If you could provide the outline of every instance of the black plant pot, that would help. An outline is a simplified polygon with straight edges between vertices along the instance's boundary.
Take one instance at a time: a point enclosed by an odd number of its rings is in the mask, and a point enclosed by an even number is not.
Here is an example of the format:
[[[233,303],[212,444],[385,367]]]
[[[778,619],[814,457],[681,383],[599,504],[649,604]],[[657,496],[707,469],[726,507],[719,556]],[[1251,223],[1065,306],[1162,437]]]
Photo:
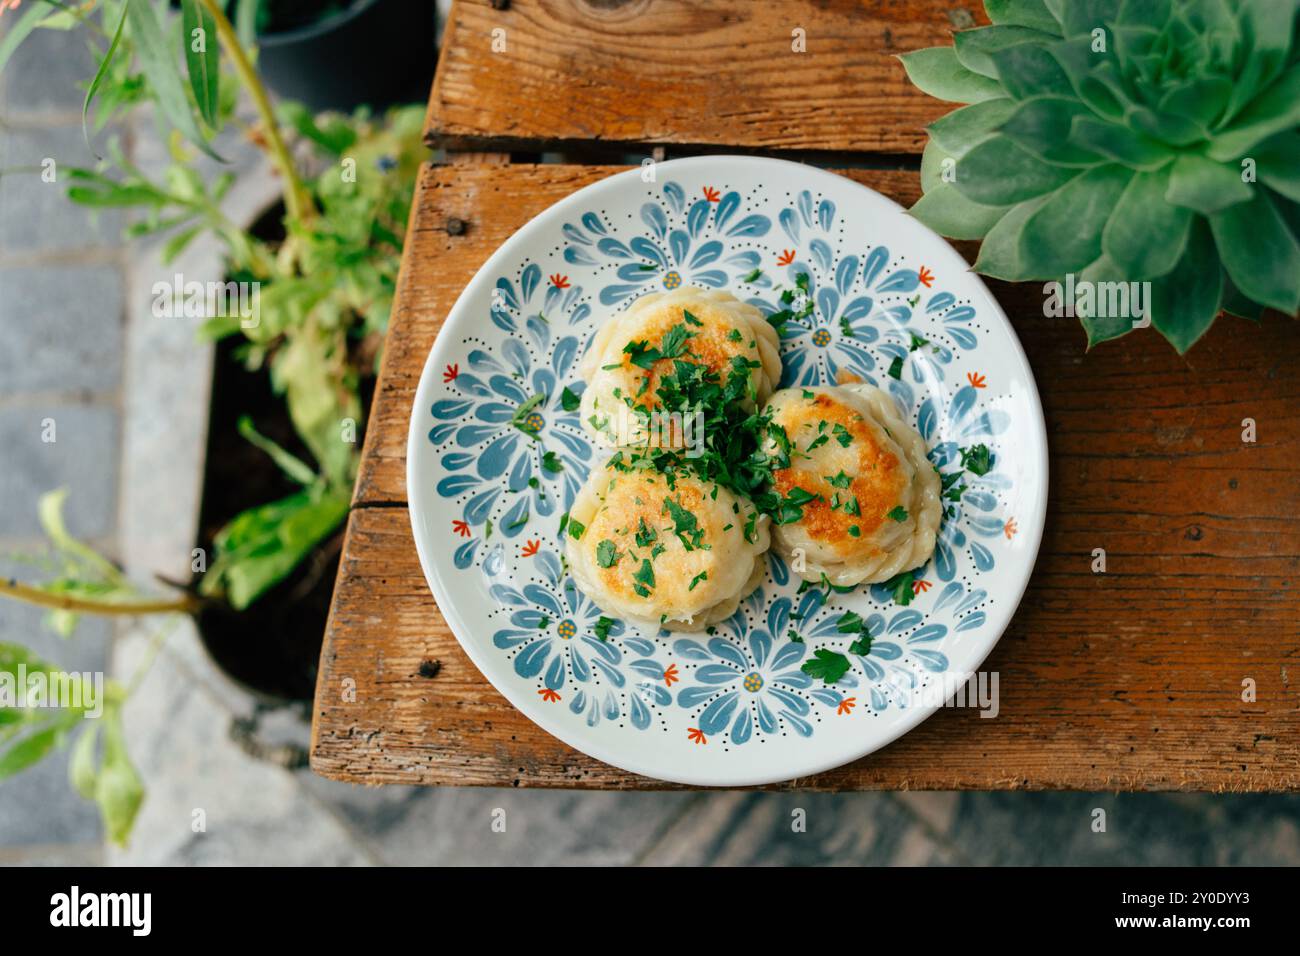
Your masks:
[[[435,0],[358,0],[341,12],[299,29],[259,36],[258,68],[273,91],[283,98],[300,101],[315,111],[331,109],[346,112],[365,104],[378,111],[395,104],[427,99],[436,61],[435,28]]]

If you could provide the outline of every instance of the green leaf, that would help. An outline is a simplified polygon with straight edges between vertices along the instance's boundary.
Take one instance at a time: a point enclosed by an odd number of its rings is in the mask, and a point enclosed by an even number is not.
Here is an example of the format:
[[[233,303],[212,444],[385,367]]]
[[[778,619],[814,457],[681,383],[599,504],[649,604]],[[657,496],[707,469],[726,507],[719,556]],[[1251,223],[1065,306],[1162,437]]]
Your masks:
[[[1100,256],[1103,230],[1132,176],[1131,171],[1115,164],[1090,169],[1058,189],[1026,222],[1020,237],[1020,262],[1030,278],[1055,279],[1084,269]]]
[[[1016,111],[1016,104],[1008,98],[999,98],[958,108],[928,126],[927,131],[940,148],[953,158],[959,158],[980,142],[992,135]]]
[[[1221,307],[1227,313],[1255,322],[1260,321],[1264,307],[1251,301],[1237,290],[1230,280],[1225,275]]]
[[[96,746],[98,739],[100,724],[96,721],[86,721],[87,725],[80,735],[71,753],[69,764],[69,780],[75,791],[85,799],[90,800],[94,799],[97,779],[96,758]]]
[[[1186,245],[1192,214],[1187,208],[1170,204],[1165,198],[1171,172],[1167,169],[1151,172],[1136,172],[1107,222],[1102,235],[1102,249],[1108,259],[1118,264],[1135,279],[1146,279],[1166,274],[1177,264]]]
[[[1024,26],[1047,32],[1059,36],[1061,32],[1061,25],[1048,9],[1042,0],[985,0],[985,9],[992,23]]]
[[[959,61],[967,70],[997,80],[998,73],[990,53],[1025,43],[1041,43],[1057,39],[1051,34],[1019,25],[995,25],[954,33],[954,50]]]
[[[1026,221],[1046,202],[1047,196],[1039,198],[1013,207],[991,228],[985,237],[976,262],[973,267],[978,273],[1012,281],[1024,280],[1031,277],[1021,264],[1020,240]]]
[[[14,23],[0,39],[0,71],[3,71],[5,65],[21,43],[37,26],[42,19],[50,12],[45,6],[39,3],[32,3]]]
[[[909,78],[914,85],[929,95],[942,100],[964,103],[975,103],[1003,96],[1003,92],[996,81],[966,69],[959,61],[952,47],[935,47],[920,50],[900,56]]]
[[[1220,258],[1235,287],[1252,301],[1294,315],[1300,302],[1300,246],[1265,189],[1256,185],[1252,201],[1229,207],[1212,215],[1210,221]]]
[[[312,484],[317,478],[316,472],[298,458],[287,451],[277,443],[257,432],[250,417],[245,415],[239,418],[237,425],[238,433],[256,447],[265,452],[280,469],[290,478],[300,484],[307,485]]]
[[[1183,155],[1173,164],[1166,196],[1167,202],[1208,215],[1235,204],[1247,202],[1252,198],[1252,187],[1242,181],[1240,171],[1195,155]]]
[[[1220,161],[1235,160],[1245,155],[1253,146],[1276,133],[1300,124],[1300,62],[1289,68],[1282,76],[1240,113],[1227,128],[1216,133],[1206,154],[1211,158]]]
[[[144,797],[143,785],[126,752],[119,708],[114,708],[104,714],[104,747],[103,760],[95,782],[95,796],[107,834],[112,841],[120,846],[125,845]]]
[[[1007,206],[1051,192],[1070,179],[1077,171],[1048,164],[1023,149],[1006,136],[995,136],[977,145],[957,162],[956,187],[966,197],[978,203],[994,206]]]
[[[280,500],[251,508],[232,519],[216,536],[217,557],[200,583],[200,591],[207,596],[225,595],[232,607],[241,611],[290,573],[320,542],[337,529],[347,515],[350,496],[340,491],[324,492],[302,491]]]
[[[87,564],[98,574],[112,582],[123,582],[122,572],[115,565],[92,548],[74,537],[67,531],[63,516],[63,506],[68,493],[65,487],[42,494],[38,501],[37,512],[38,520],[51,543],[57,550]]]
[[[61,745],[67,729],[66,722],[60,722],[30,734],[17,742],[0,756],[0,781],[16,774],[42,760]]]
[[[1152,323],[1180,354],[1184,354],[1211,327],[1220,308],[1222,288],[1222,270],[1217,267],[1214,240],[1205,218],[1197,217],[1192,225],[1184,253],[1177,265],[1170,273],[1152,282],[1150,300],[1147,305]]]
[[[1242,20],[1245,31],[1252,42],[1250,53],[1234,80],[1232,95],[1224,115],[1231,120],[1279,75],[1286,63],[1293,38],[1293,28],[1297,10],[1295,3],[1280,3],[1275,0],[1241,0]]]
[[[215,129],[219,118],[218,109],[219,64],[220,50],[215,18],[196,0],[181,0],[183,37],[188,78],[200,115],[208,126]],[[203,51],[195,51],[195,45],[201,41]],[[200,36],[195,36],[196,31],[201,31]]]
[[[1053,165],[1081,167],[1092,166],[1103,162],[1103,156],[1068,142],[1073,120],[1078,116],[1091,114],[1078,100],[1049,96],[1025,99],[999,131],[1025,150]]]
[[[813,658],[804,662],[800,670],[814,679],[821,679],[827,684],[834,684],[849,670],[850,662],[844,654],[824,648],[819,648],[814,651]]]
[[[1043,47],[1033,44],[1022,44],[991,52],[990,57],[997,71],[998,78],[1008,94],[1015,99],[1025,99],[1035,96],[1046,95],[1074,97],[1074,89],[1069,79],[1055,58]]]
[[[1048,0],[1046,5],[1060,23],[1062,33],[1066,38],[1081,35],[1089,35],[1094,28],[1106,27],[1115,22],[1119,14],[1120,0]]]
[[[220,162],[225,162],[206,142],[196,123],[174,56],[166,41],[150,0],[126,0],[128,17],[133,43],[138,55],[141,67],[162,113],[181,134],[205,154]]]
[[[1133,317],[1113,314],[1095,314],[1089,315],[1079,314],[1080,323],[1086,331],[1089,350],[1102,342],[1120,337],[1133,331]],[[1093,283],[1096,288],[1107,282],[1124,282],[1122,271],[1103,256],[1084,270],[1079,277],[1079,281]]]
[[[1256,174],[1268,187],[1294,201],[1300,202],[1300,132],[1288,130],[1258,144],[1252,152],[1252,157],[1256,163]]]
[[[96,73],[87,89],[83,100],[82,115],[82,125],[83,137],[88,149],[99,159],[103,158],[96,153],[91,143],[88,125],[88,113],[91,102],[99,88],[113,61],[120,43],[126,21],[127,12],[124,6],[112,37],[109,46],[101,59]]]
[[[1173,155],[1169,148],[1156,141],[1116,123],[1106,122],[1087,115],[1080,115],[1073,118],[1069,135],[1070,142],[1076,146],[1137,169],[1149,170],[1157,168],[1168,163]]]
[[[1008,207],[994,207],[981,205],[968,199],[955,189],[952,183],[940,183],[924,194],[910,210],[911,214],[928,227],[944,236],[955,239],[982,239],[1006,212]]]

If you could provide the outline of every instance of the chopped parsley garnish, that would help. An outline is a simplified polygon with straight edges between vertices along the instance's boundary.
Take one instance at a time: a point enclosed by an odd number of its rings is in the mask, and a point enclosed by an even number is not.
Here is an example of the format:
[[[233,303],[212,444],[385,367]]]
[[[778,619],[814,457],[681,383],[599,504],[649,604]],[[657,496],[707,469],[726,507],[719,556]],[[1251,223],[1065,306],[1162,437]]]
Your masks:
[[[597,638],[605,643],[608,639],[610,629],[615,622],[613,619],[601,615],[594,626],[593,630]]]
[[[567,522],[567,528],[569,536],[576,540],[581,538],[586,529],[582,523],[570,517]]]
[[[844,654],[823,648],[819,648],[814,651],[814,658],[803,663],[801,670],[814,679],[821,679],[827,684],[834,684],[850,669],[850,662]]]
[[[762,269],[756,268],[744,277],[743,281],[747,283],[752,283],[762,276]]]
[[[906,521],[909,515],[907,510],[901,505],[897,505],[885,514],[886,517],[900,523]]]
[[[777,524],[788,524],[797,522],[803,518],[803,506],[817,500],[820,496],[801,487],[796,486],[787,493],[784,499],[780,500],[779,509],[775,517]]]
[[[852,480],[850,476],[841,469],[835,476],[824,476],[826,481],[830,483],[832,487],[844,489],[850,487]]]
[[[890,592],[896,604],[906,606],[911,603],[915,595],[913,587],[915,576],[914,571],[907,571],[894,576],[884,583],[882,587]]]
[[[862,630],[863,622],[862,618],[858,613],[851,611],[847,611],[836,622],[838,632],[847,634],[850,633],[857,633]]]
[[[800,644],[804,643],[803,639],[793,627],[787,630],[787,639],[792,643]]]
[[[852,537],[857,538],[861,536],[860,527],[857,525],[851,525],[848,529],[848,534]]]
[[[679,503],[669,498],[664,498],[663,510],[668,513],[674,524],[674,532],[688,552],[698,548],[710,551],[710,545],[702,542],[703,529],[699,527],[696,516],[682,507]]]
[[[542,614],[539,618],[537,625],[536,624],[537,629],[542,630],[546,629],[551,623],[549,616]]]
[[[688,587],[688,591],[693,591],[697,585],[702,581],[707,580],[708,576],[707,571],[702,571],[693,578]]]
[[[732,328],[728,333],[726,337],[729,341],[738,342],[742,340],[742,333],[737,329]]]
[[[888,375],[896,380],[900,380],[904,362],[903,357],[895,356],[888,369]]]
[[[962,496],[966,489],[963,479],[963,473],[958,471],[941,475],[942,497],[947,500],[956,502],[960,501]]]
[[[621,556],[616,547],[615,543],[609,539],[605,539],[598,543],[596,551],[597,562],[600,567],[605,568],[613,567],[618,561]]]
[[[915,351],[925,345],[929,344],[929,340],[919,336],[914,332],[910,334],[910,339],[909,352]]]
[[[633,574],[634,583],[633,587],[636,594],[642,597],[648,597],[655,585],[655,577],[653,567],[649,559],[643,559],[640,568]]]
[[[561,404],[563,411],[570,412],[577,410],[580,406],[581,402],[581,397],[566,386],[561,393]]]
[[[982,443],[968,449],[964,447],[959,449],[962,467],[977,476],[984,476],[991,468],[991,456],[988,447]]]
[[[546,472],[554,474],[562,472],[564,467],[557,454],[553,451],[546,451],[542,457],[541,466]]]
[[[657,540],[658,536],[657,530],[647,525],[643,515],[639,520],[639,525],[635,535],[635,541],[638,547],[649,547]]]
[[[703,327],[703,322],[702,322],[688,310],[683,309],[683,319],[687,324],[699,327]]]
[[[832,434],[842,447],[847,447],[853,442],[853,436],[843,424],[837,423],[833,427]]]

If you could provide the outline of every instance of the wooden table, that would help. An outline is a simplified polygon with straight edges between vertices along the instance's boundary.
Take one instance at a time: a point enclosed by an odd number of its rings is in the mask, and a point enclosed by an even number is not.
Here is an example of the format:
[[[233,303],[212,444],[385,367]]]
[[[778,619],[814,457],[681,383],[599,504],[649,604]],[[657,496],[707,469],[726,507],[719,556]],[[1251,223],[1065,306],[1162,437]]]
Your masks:
[[[969,13],[948,0],[790,0],[763,4],[745,0],[459,0],[453,9],[429,106],[428,142],[451,150],[449,163],[422,170],[322,656],[313,727],[312,766],[322,775],[354,782],[636,788],[668,786],[588,759],[539,729],[501,698],[463,654],[431,597],[416,557],[406,507],[404,452],[412,400],[426,354],[455,298],[492,251],[535,213],[618,167],[592,164],[623,153],[755,152],[816,161],[908,204],[917,199],[922,126],[948,110],[910,87],[893,53],[946,42],[952,27],[987,22],[973,0]],[[1041,553],[1022,606],[984,668],[1000,672],[1001,712],[985,721],[973,709],[947,708],[886,749],[845,767],[787,785],[805,788],[1015,788],[1280,790],[1300,788],[1300,345],[1295,322],[1272,315],[1258,326],[1226,318],[1183,359],[1150,330],[1089,351],[1076,320],[1044,318],[1039,287],[990,284],[1025,346],[1043,395],[1051,450],[1051,496]],[[522,161],[545,150],[563,150],[569,163],[536,165]],[[1097,547],[1107,552],[1106,574],[1091,571]],[[807,53],[790,52],[795,29],[803,29]],[[1241,438],[1245,418],[1256,421],[1258,441]]]

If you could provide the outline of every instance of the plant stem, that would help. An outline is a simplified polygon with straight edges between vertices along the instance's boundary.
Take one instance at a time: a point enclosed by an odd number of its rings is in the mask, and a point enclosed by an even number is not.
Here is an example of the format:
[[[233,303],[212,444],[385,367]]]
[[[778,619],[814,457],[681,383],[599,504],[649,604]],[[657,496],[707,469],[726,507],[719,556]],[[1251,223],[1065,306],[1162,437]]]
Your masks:
[[[132,601],[98,600],[51,593],[13,580],[0,580],[0,596],[12,598],[36,605],[58,610],[106,615],[143,615],[161,613],[191,613],[197,610],[200,601],[189,595],[183,595],[177,598]]]
[[[285,184],[285,202],[288,216],[301,223],[309,222],[315,217],[316,211],[310,195],[301,182],[282,136],[265,87],[243,48],[233,27],[217,0],[198,0],[214,19],[219,40],[229,55],[239,79],[250,95],[263,127],[269,153]]]

